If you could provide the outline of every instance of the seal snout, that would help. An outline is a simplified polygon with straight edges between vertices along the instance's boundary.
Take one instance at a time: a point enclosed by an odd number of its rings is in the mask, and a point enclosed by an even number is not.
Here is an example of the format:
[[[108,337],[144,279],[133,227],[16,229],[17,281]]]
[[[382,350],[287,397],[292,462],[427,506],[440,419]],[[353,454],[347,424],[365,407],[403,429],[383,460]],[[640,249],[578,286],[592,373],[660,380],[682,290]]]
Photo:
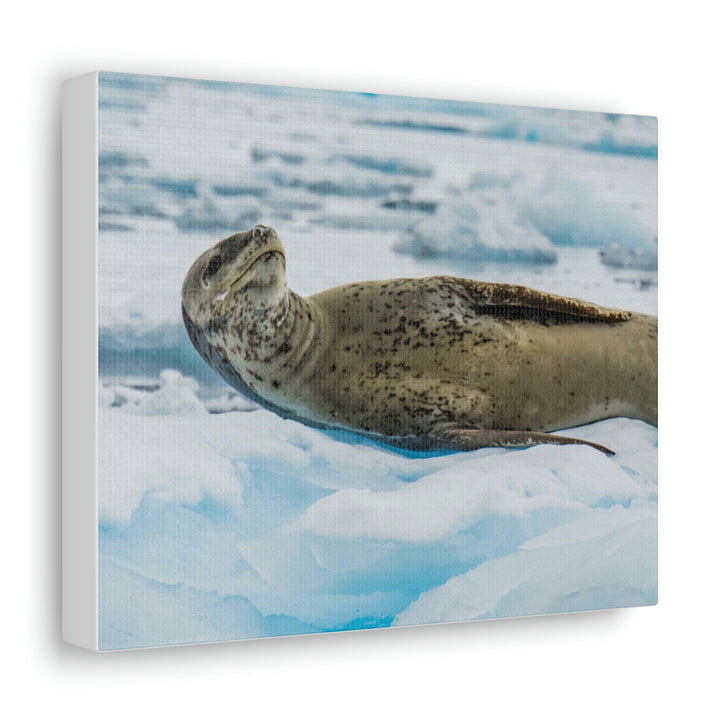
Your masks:
[[[265,225],[257,225],[249,230],[235,234],[221,241],[210,251],[202,257],[200,279],[205,288],[213,292],[213,303],[227,296],[230,290],[237,291],[249,284],[270,285],[280,279],[284,280],[284,249],[277,234],[273,228]]]
[[[218,273],[221,268],[240,270],[245,268],[256,258],[257,254],[264,252],[266,248],[272,249],[281,248],[277,234],[271,227],[263,225],[257,225],[249,230],[231,236],[219,242],[206,258],[206,266],[202,274],[201,279],[207,288],[210,282]]]
[[[268,226],[263,225],[259,224],[253,227],[250,232],[251,233],[251,237],[255,238],[263,236],[268,234],[274,231]]]

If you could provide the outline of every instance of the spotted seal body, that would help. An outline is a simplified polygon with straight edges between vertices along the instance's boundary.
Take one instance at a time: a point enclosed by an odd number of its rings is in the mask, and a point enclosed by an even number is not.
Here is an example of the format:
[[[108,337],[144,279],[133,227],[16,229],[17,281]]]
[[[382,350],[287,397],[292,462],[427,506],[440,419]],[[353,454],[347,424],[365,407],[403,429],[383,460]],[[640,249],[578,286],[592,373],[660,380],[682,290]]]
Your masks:
[[[518,286],[481,282],[445,276],[352,283],[303,298],[285,286],[285,253],[276,232],[260,225],[251,230],[231,236],[201,255],[189,270],[183,285],[183,316],[191,340],[204,359],[233,387],[273,412],[317,427],[350,429],[407,448],[464,450],[478,447],[589,443],[546,433],[621,415],[657,424],[657,318],[615,310]]]

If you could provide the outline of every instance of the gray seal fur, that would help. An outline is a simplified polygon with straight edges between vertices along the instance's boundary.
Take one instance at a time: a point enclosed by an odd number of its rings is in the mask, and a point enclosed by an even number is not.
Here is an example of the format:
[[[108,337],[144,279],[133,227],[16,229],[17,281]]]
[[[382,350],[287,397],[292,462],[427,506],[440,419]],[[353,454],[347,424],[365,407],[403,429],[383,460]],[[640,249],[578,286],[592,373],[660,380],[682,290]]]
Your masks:
[[[612,455],[608,449],[594,443],[547,433],[621,415],[657,425],[657,317],[612,309],[523,287],[443,276],[350,283],[304,298],[286,287],[284,249],[275,230],[261,225],[218,242],[195,261],[183,282],[182,311],[189,337],[202,357],[235,389],[275,413],[317,427],[351,430],[397,446],[420,450],[467,450],[482,447],[525,447],[541,443],[590,445]]]

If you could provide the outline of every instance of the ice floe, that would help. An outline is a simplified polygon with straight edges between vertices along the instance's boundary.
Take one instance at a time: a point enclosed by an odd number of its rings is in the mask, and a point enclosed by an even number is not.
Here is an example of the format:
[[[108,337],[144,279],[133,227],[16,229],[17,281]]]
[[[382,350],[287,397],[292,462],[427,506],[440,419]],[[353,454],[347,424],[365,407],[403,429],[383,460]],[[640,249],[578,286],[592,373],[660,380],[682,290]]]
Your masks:
[[[621,247],[644,250],[652,248],[656,235],[653,229],[645,225],[630,205],[617,201],[609,201],[602,198],[590,183],[551,169],[539,184],[528,183],[515,187],[511,193],[511,201],[523,218],[558,245],[603,247],[614,243]]]
[[[99,213],[101,217],[108,216],[140,216],[158,218],[168,218],[177,212],[176,206],[165,196],[144,179],[123,179],[114,177],[100,183],[98,190],[99,198]]]
[[[210,415],[199,401],[194,406],[187,400],[197,391],[191,379],[166,371],[158,381],[121,390],[129,396],[124,404],[110,402],[110,392],[100,402],[101,605],[106,648],[254,637],[273,631],[308,632],[655,603],[656,430],[636,420],[617,419],[563,432],[611,446],[617,453],[612,459],[586,446],[540,446],[525,450],[484,449],[467,453],[405,453],[342,431],[323,432],[260,410]],[[194,621],[177,607],[197,608]],[[129,390],[146,397],[136,404]]]
[[[502,194],[495,192],[466,192],[445,201],[433,217],[420,223],[400,237],[394,248],[398,252],[411,254],[420,257],[429,257],[446,255],[478,261],[553,263],[557,261],[557,254],[549,240],[529,223],[523,221]]]
[[[599,251],[600,260],[605,265],[615,268],[627,269],[650,270],[658,270],[658,256],[657,249],[636,250],[633,248],[624,248],[614,244],[604,249]]]
[[[474,569],[424,593],[394,619],[394,626],[512,616],[520,614],[540,614],[653,604],[657,602],[657,519],[655,509],[642,502],[627,508],[618,506],[595,510],[575,521],[553,529],[524,543],[514,552],[503,557],[491,559]]]

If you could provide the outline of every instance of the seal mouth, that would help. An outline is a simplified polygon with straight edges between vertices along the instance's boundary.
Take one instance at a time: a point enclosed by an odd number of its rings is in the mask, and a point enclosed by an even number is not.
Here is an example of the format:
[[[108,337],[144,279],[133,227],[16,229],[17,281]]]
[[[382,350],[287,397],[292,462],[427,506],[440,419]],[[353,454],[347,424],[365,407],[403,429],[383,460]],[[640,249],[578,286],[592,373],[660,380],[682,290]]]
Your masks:
[[[223,301],[236,284],[238,284],[250,270],[254,267],[262,260],[274,255],[282,257],[284,260],[284,255],[278,248],[260,253],[245,266],[240,273],[230,284],[226,289],[218,293],[212,300],[213,305]]]
[[[223,300],[224,300],[228,293],[230,288],[227,289],[217,294],[212,300],[212,304],[214,305]]]

